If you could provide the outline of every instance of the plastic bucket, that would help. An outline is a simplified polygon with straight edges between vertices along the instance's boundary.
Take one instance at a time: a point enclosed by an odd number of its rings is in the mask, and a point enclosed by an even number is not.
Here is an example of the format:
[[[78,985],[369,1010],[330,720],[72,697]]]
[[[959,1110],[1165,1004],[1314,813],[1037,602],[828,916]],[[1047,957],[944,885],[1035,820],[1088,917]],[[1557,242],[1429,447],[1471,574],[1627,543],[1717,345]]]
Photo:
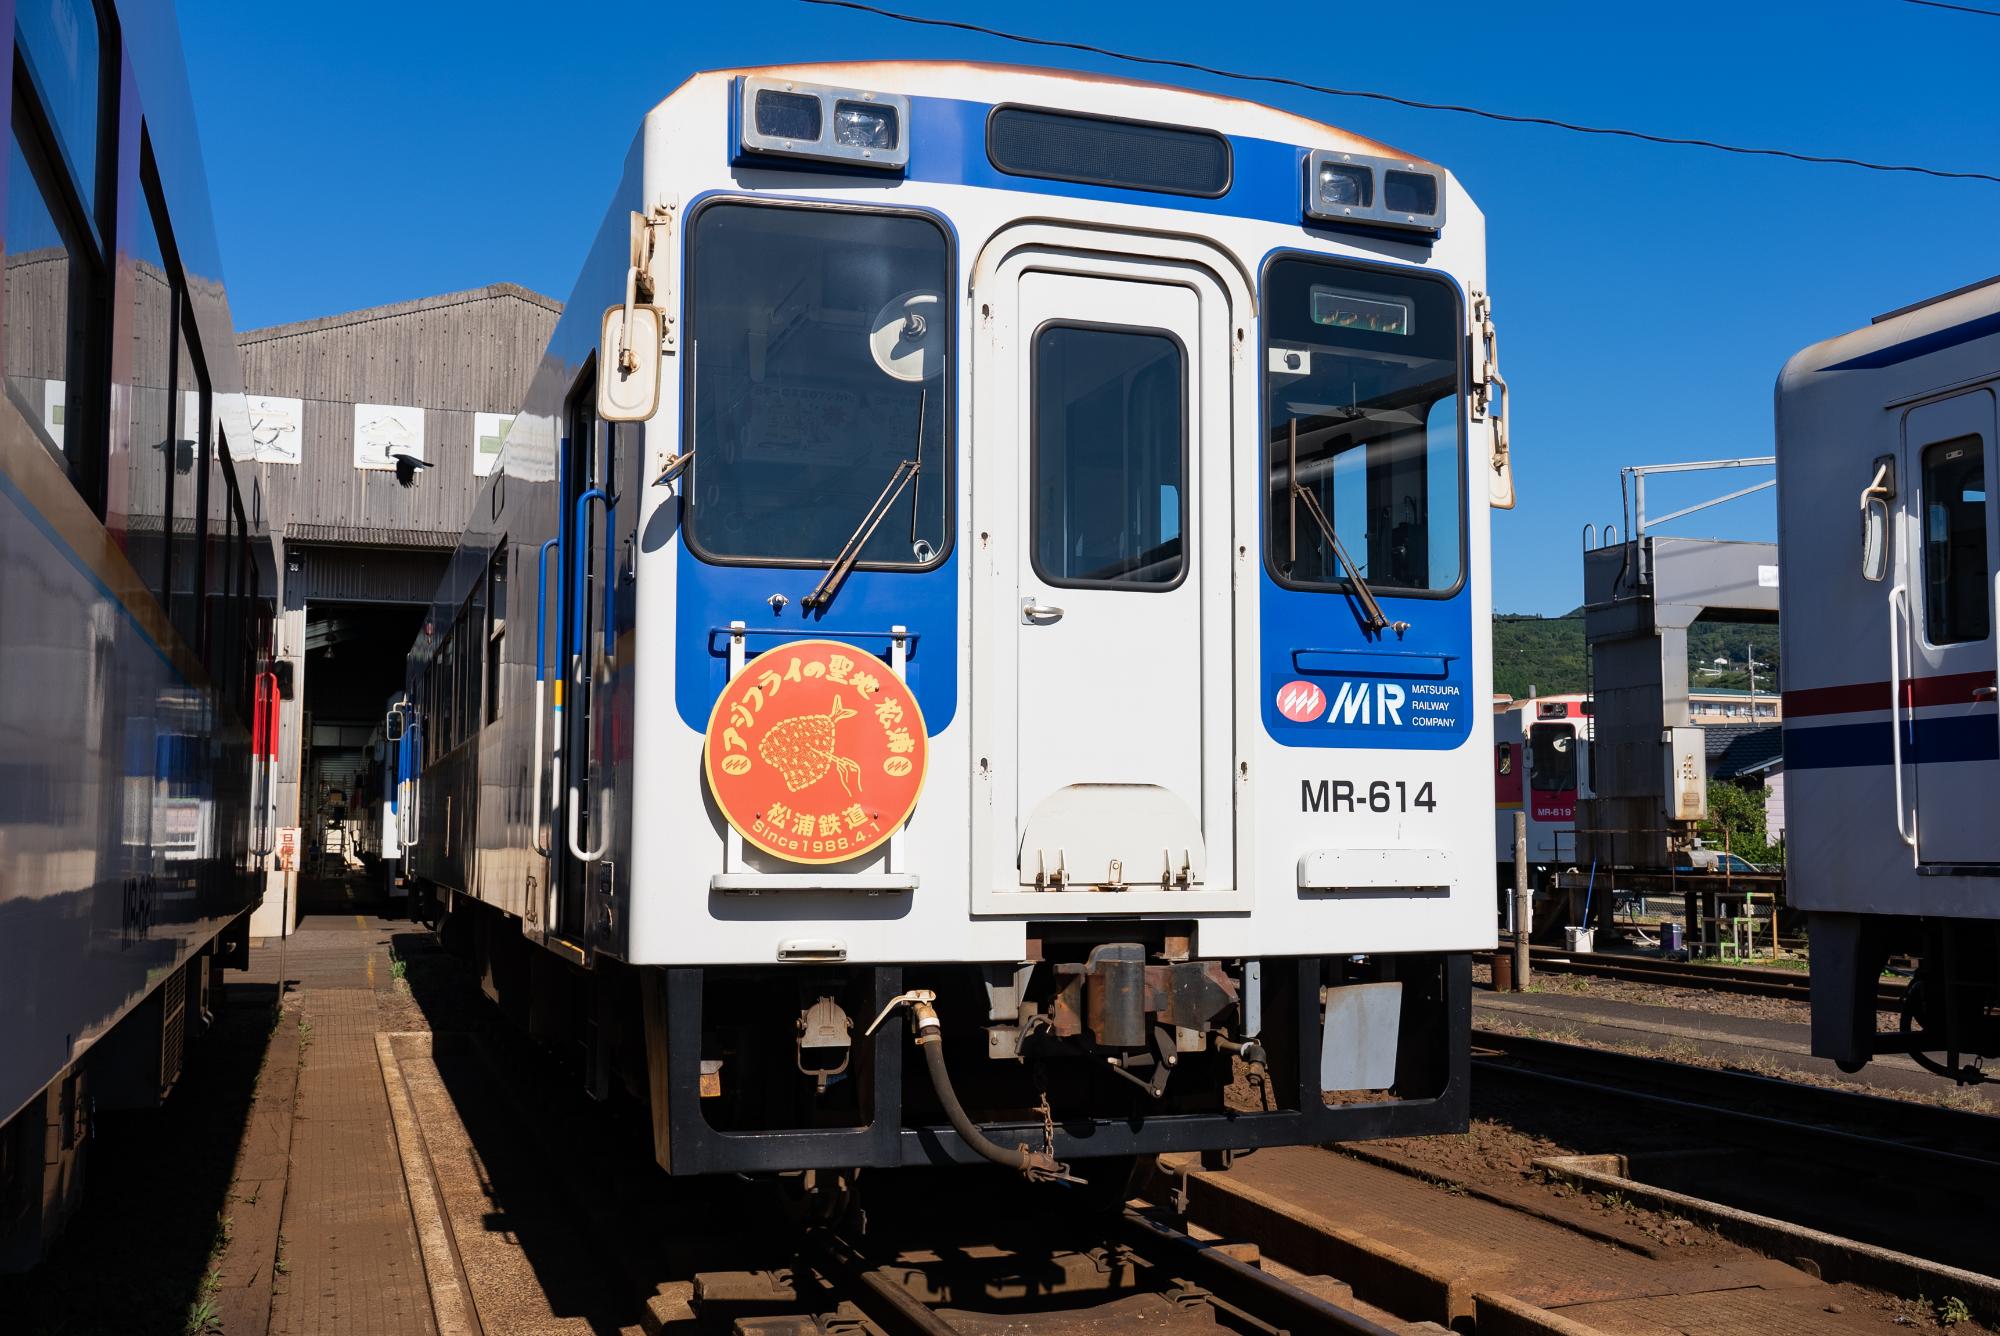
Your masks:
[[[1670,953],[1682,951],[1685,945],[1684,925],[1678,922],[1665,922],[1661,924],[1660,937],[1660,948],[1663,953]]]
[[[1586,927],[1565,927],[1564,932],[1566,950],[1572,953],[1590,953],[1594,951],[1594,929]]]

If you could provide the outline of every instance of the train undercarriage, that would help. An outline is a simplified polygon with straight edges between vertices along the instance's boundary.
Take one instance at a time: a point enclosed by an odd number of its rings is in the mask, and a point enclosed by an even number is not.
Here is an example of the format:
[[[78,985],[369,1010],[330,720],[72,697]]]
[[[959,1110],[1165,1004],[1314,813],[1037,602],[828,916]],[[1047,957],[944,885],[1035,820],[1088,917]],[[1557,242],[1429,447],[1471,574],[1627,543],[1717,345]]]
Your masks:
[[[650,1106],[657,1162],[675,1175],[931,1165],[995,1160],[1035,1178],[1089,1178],[1091,1159],[1432,1134],[1463,1129],[1468,1111],[1470,956],[1459,953],[1226,961],[1187,958],[1188,924],[1062,922],[1030,936],[1041,958],[1012,966],[936,963],[751,967],[631,967],[602,956],[586,969],[523,937],[516,920],[461,896],[438,920],[446,946],[471,957],[488,997],[538,1038],[572,1054],[591,1093],[605,1099],[621,1089]]]

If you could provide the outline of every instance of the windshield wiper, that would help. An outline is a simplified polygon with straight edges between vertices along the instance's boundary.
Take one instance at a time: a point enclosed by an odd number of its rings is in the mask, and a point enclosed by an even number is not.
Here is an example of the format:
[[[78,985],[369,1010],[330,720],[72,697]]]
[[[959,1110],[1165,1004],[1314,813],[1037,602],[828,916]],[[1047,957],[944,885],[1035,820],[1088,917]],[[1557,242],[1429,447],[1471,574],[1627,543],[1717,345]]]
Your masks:
[[[1406,622],[1390,622],[1368,583],[1348,554],[1333,525],[1314,494],[1299,481],[1297,459],[1297,418],[1290,422],[1288,489],[1293,504],[1289,510],[1290,532],[1290,561],[1296,565],[1298,544],[1297,512],[1301,506],[1320,531],[1338,560],[1362,606],[1367,630],[1378,633],[1390,628],[1400,636],[1410,625]]]
[[[916,480],[921,471],[928,391],[926,387],[920,394],[919,413],[915,454],[897,464],[882,492],[864,515],[815,589],[802,600],[802,607],[808,611],[822,611],[829,605],[875,531],[894,505],[903,490]],[[914,544],[917,520],[913,496],[912,519],[912,540]]]

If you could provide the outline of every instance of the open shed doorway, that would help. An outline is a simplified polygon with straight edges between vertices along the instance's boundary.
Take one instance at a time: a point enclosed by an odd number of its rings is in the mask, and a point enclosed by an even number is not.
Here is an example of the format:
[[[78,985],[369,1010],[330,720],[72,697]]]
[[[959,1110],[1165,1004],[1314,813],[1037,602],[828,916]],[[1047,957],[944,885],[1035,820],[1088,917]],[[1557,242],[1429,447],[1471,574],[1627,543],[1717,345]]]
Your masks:
[[[422,606],[373,603],[315,602],[307,606],[303,671],[304,721],[299,771],[301,843],[299,905],[301,914],[394,914],[405,901],[395,894],[395,867],[382,859],[384,804],[390,788],[384,722],[387,702],[403,687],[406,656],[422,623]]]

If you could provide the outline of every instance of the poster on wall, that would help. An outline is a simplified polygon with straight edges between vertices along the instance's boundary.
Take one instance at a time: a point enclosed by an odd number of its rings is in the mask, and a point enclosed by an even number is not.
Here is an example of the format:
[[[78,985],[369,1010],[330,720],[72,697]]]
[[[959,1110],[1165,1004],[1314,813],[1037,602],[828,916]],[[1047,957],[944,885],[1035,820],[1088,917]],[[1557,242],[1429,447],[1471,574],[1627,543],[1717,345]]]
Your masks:
[[[300,461],[303,421],[302,399],[252,395],[245,397],[250,427],[250,442],[248,450],[239,455],[232,439],[232,455],[253,462],[297,465]]]
[[[395,469],[397,454],[408,455],[418,460],[425,459],[423,410],[415,407],[358,403],[355,407],[354,432],[354,466],[361,469]]]
[[[473,463],[475,476],[486,477],[492,472],[497,462],[508,431],[513,421],[513,416],[478,411],[474,416]]]

